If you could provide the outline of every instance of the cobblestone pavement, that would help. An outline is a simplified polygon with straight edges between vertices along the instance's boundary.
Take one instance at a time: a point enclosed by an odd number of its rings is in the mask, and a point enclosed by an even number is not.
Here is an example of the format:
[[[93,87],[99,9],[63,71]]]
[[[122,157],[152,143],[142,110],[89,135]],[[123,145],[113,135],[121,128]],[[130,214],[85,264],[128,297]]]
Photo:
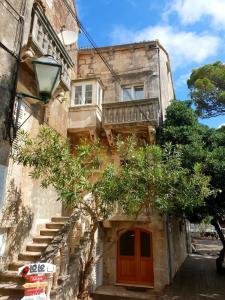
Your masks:
[[[197,253],[189,256],[177,274],[172,285],[165,289],[163,295],[159,297],[159,299],[166,300],[213,300],[225,300],[225,276],[218,275],[216,271],[216,267],[215,262],[217,255],[221,249],[221,245],[220,241],[214,240],[202,240],[198,239],[200,240],[196,240],[196,246]]]

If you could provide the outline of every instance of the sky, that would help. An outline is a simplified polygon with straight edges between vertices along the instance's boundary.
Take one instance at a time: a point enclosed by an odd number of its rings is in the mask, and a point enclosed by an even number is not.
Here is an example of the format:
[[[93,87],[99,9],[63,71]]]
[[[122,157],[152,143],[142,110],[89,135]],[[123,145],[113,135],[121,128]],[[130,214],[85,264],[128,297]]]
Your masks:
[[[225,0],[76,0],[76,5],[78,12],[78,17],[97,45],[98,46],[105,46],[158,39],[167,50],[170,56],[172,68],[176,99],[183,100],[189,99],[189,94],[186,83],[193,69],[208,63],[212,63],[219,60],[225,63]],[[225,122],[225,115],[220,117],[201,120],[200,122],[211,127],[216,127]],[[89,41],[80,33],[79,43],[79,47],[90,47]]]

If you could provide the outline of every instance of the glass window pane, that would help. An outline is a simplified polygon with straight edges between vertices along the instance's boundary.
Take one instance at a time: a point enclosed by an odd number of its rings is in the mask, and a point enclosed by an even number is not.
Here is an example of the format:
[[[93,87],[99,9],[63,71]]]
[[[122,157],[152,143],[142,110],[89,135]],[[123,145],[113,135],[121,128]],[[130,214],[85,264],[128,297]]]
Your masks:
[[[85,87],[85,104],[89,104],[92,103],[92,84],[87,84]]]
[[[134,256],[135,242],[135,235],[134,231],[127,231],[127,232],[123,234],[120,238],[120,255],[127,256]]]
[[[141,232],[140,239],[141,256],[144,257],[150,257],[150,234],[145,232]]]
[[[134,99],[137,99],[135,100],[140,99],[144,99],[144,86],[135,86],[134,89]]]
[[[76,86],[75,89],[75,105],[78,105],[82,104],[82,86]]]
[[[122,91],[123,93],[122,92],[123,101],[127,101],[132,100],[132,88],[130,87],[124,87]]]

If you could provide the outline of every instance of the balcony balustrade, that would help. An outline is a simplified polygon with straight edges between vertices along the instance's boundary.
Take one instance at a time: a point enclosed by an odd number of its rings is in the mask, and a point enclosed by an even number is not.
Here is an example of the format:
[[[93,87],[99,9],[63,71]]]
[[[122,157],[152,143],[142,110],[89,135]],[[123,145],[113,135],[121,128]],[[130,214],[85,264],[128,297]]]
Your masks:
[[[73,62],[61,41],[60,40],[52,26],[45,15],[40,5],[34,5],[32,15],[32,20],[30,33],[29,40],[28,44],[31,49],[40,56],[48,54],[53,56],[62,66],[62,71],[61,82],[66,89],[66,90],[70,90],[71,76],[71,69],[73,66]]]
[[[103,127],[110,126],[122,125],[137,124],[143,124],[157,126],[159,123],[159,98],[152,98],[154,99],[149,99],[129,101],[123,102],[110,103],[106,103],[102,105],[103,111],[102,110],[103,118]]]

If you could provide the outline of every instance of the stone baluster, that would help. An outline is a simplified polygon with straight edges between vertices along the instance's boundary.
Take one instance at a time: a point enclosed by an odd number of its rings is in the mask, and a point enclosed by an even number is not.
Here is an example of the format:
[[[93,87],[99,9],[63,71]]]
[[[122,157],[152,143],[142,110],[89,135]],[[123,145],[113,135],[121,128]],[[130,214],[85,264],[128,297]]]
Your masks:
[[[66,277],[68,274],[69,258],[69,248],[67,243],[67,241],[61,249],[60,253],[61,257],[60,266],[60,277]]]
[[[75,252],[75,249],[78,244],[79,246],[80,235],[81,227],[80,229],[80,224],[77,224],[71,232],[68,238],[68,244],[70,251],[70,255],[73,256],[74,256]]]
[[[54,258],[53,262],[56,266],[56,271],[53,276],[53,288],[57,287],[58,285],[58,281],[60,273],[60,264],[61,260],[60,253],[60,249]]]

